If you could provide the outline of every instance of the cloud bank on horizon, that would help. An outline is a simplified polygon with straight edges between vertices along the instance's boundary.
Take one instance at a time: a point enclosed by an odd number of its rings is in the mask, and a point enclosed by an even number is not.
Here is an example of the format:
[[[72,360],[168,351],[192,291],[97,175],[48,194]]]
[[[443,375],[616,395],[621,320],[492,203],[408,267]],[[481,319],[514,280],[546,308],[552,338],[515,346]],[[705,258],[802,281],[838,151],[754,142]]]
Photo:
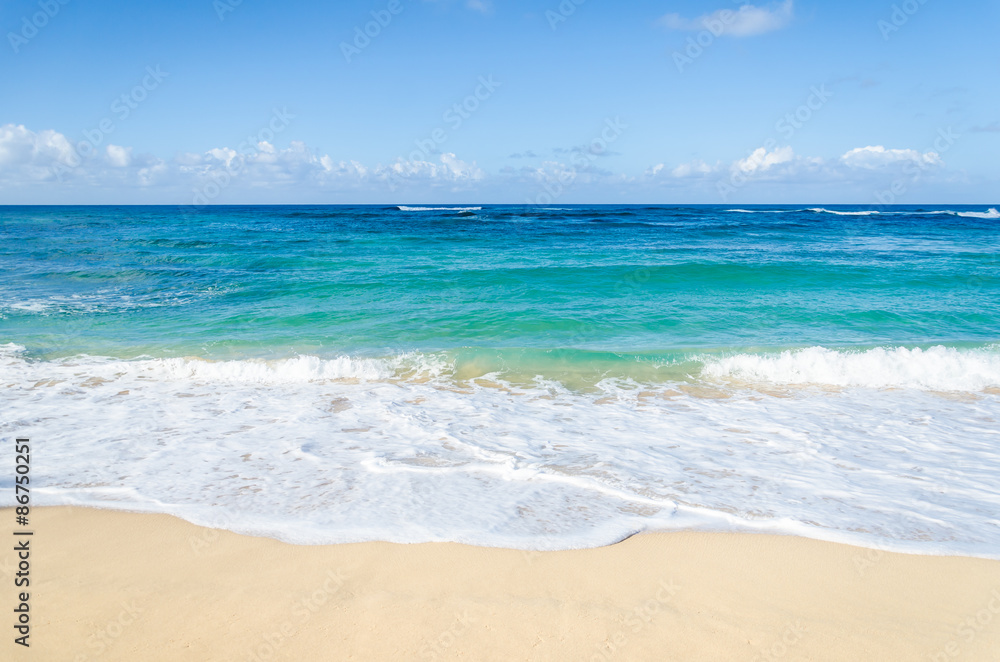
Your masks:
[[[666,15],[658,3],[641,1],[625,7],[580,0],[489,2],[485,0],[380,0],[296,9],[184,1],[144,18],[111,1],[96,8],[67,2],[38,20],[39,5],[16,0],[3,22],[9,47],[0,73],[5,89],[25,91],[0,100],[0,204],[86,203],[193,204],[364,202],[673,202],[710,203],[823,201],[865,204],[948,202],[995,203],[998,90],[990,84],[985,18],[999,14],[991,3],[972,1],[961,11],[925,0],[882,7],[851,0],[834,7],[797,0],[764,4],[675,2]],[[983,20],[969,27],[965,17],[974,10]]]

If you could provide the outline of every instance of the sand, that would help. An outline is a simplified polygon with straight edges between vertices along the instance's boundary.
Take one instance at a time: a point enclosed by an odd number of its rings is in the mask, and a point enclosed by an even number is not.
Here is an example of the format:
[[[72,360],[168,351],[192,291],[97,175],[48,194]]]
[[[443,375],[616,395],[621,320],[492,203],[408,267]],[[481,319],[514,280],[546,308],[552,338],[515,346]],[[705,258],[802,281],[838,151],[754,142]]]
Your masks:
[[[783,536],[687,532],[641,535],[609,547],[579,551],[531,553],[436,543],[413,545],[379,543],[321,546],[297,546],[195,526],[173,517],[75,508],[32,509],[30,650],[14,644],[15,631],[6,624],[0,659],[77,662],[92,660],[587,660],[985,660],[1000,661],[1000,562],[965,558],[903,555]],[[9,543],[0,554],[3,578],[2,607],[13,625],[15,553]],[[13,523],[9,508],[0,516]]]

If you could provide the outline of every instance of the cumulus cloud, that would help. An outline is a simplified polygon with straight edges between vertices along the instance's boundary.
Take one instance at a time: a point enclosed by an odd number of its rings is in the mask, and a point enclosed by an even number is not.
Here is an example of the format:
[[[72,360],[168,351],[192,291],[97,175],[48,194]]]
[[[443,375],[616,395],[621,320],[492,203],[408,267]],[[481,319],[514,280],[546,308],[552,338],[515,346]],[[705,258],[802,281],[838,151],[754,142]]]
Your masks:
[[[131,148],[127,148],[109,144],[106,148],[106,154],[108,162],[112,167],[121,168],[127,168],[131,162]]]
[[[774,166],[791,162],[795,157],[793,149],[789,146],[785,146],[769,151],[764,147],[759,148],[752,152],[748,157],[738,160],[733,164],[732,169],[747,174],[751,174],[768,171]]]
[[[654,186],[679,190],[696,191],[713,186],[717,193],[724,189],[729,196],[745,193],[749,184],[777,187],[811,186],[817,191],[834,190],[838,187],[852,187],[864,194],[869,194],[872,187],[880,186],[903,177],[914,178],[919,177],[928,181],[947,182],[951,176],[944,168],[940,155],[934,151],[923,152],[913,149],[888,149],[883,146],[870,146],[851,149],[839,157],[827,158],[795,154],[793,147],[769,145],[752,150],[746,157],[737,159],[728,164],[720,162],[713,165],[698,159],[673,166],[661,163],[646,169],[642,181]]]
[[[95,191],[104,191],[105,199],[174,204],[200,204],[311,198],[343,193],[353,199],[438,198],[450,191],[469,200],[493,192],[495,198],[562,196],[571,191],[573,196],[628,195],[667,189],[686,196],[702,194],[711,200],[719,183],[729,183],[743,193],[748,182],[790,190],[804,184],[822,192],[839,185],[867,196],[874,187],[904,176],[919,177],[928,182],[949,183],[957,175],[944,169],[940,150],[890,149],[880,145],[853,148],[839,156],[824,158],[796,154],[790,146],[766,145],[732,161],[712,163],[697,159],[679,163],[659,162],[638,175],[599,169],[597,155],[583,148],[559,150],[569,158],[546,159],[537,166],[506,167],[493,174],[451,152],[422,158],[370,164],[317,152],[298,140],[282,147],[266,141],[214,148],[201,152],[182,152],[168,160],[134,151],[133,147],[105,144],[97,148],[83,142],[74,144],[68,137],[54,130],[33,131],[22,125],[0,124],[0,201],[16,200],[74,202]]]
[[[667,14],[660,19],[659,23],[672,30],[689,31],[697,31],[708,30],[717,36],[727,35],[737,37],[753,36],[781,29],[788,25],[793,18],[794,0],[784,0],[783,2],[760,7],[746,3],[737,10],[723,9],[692,19],[686,19],[676,13]]]
[[[163,171],[163,162],[149,155],[133,156],[132,148],[108,144],[102,149],[86,141],[74,143],[64,135],[53,130],[33,131],[22,125],[7,124],[0,126],[0,182],[24,184],[54,182],[66,182],[90,185],[117,184],[147,185],[159,173]]]
[[[663,163],[658,164],[647,169],[645,173],[646,177],[656,177],[668,172],[671,177],[680,179],[701,178],[708,176],[719,171],[720,165],[712,166],[701,160],[695,159],[696,160],[680,164],[670,169]]]
[[[486,179],[486,173],[474,163],[463,160],[453,153],[440,154],[433,160],[398,160],[392,163],[368,166],[354,160],[344,160],[316,153],[304,143],[295,140],[283,149],[267,141],[240,145],[238,149],[226,146],[209,149],[202,153],[182,152],[168,162],[147,154],[134,154],[133,148],[109,144],[98,149],[85,141],[75,144],[60,132],[49,130],[35,132],[22,125],[0,125],[0,183],[13,185],[58,184],[76,188],[87,187],[123,191],[155,187],[173,191],[167,200],[176,199],[178,204],[204,204],[238,197],[238,191],[288,189],[292,190],[337,191],[365,190],[386,192],[408,187],[418,187],[422,190],[441,188],[456,191],[472,187]],[[231,187],[236,192],[227,197],[221,194]]]
[[[479,182],[485,178],[485,172],[473,163],[468,163],[460,159],[453,153],[445,153],[440,155],[438,163],[421,160],[406,160],[400,159],[388,166],[380,166],[375,169],[374,176],[379,179],[384,179],[396,184],[406,183],[444,184],[454,188]]]
[[[841,162],[851,168],[861,168],[871,170],[904,163],[912,163],[922,166],[942,165],[941,157],[935,152],[931,151],[922,153],[912,149],[887,149],[883,146],[879,145],[852,149],[841,156]]]
[[[60,164],[70,167],[79,160],[74,147],[66,137],[59,133],[51,130],[32,132],[22,125],[7,124],[0,127],[0,172],[8,172],[14,169],[19,169],[21,173],[33,179],[45,179],[50,168]]]

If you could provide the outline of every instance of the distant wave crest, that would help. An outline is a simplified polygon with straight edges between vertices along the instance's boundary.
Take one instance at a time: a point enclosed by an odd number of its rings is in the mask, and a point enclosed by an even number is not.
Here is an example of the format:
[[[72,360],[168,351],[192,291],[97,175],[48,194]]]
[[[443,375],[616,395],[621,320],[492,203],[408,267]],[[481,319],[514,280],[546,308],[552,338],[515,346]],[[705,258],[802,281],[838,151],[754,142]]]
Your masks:
[[[782,213],[805,212],[823,213],[841,216],[899,215],[932,215],[936,214],[949,215],[968,218],[993,219],[1000,219],[1000,212],[995,208],[989,208],[986,212],[946,210],[926,211],[893,211],[863,210],[841,211],[818,207],[795,210],[764,210],[730,209],[725,211],[733,213]]]
[[[1000,212],[995,208],[991,208],[986,212],[957,212],[957,215],[963,217],[990,219],[1000,219]]]
[[[453,211],[457,212],[470,211],[480,211],[483,207],[413,207],[400,205],[396,208],[401,211],[408,211],[412,212],[423,211]]]

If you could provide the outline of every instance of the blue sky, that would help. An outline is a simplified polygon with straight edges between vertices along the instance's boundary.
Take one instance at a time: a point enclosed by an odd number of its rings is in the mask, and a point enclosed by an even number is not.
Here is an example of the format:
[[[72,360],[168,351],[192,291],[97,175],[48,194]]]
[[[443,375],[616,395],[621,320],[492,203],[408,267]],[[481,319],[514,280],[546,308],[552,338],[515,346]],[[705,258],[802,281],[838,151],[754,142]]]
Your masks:
[[[832,203],[996,203],[1000,138],[1000,53],[993,46],[1000,2],[882,1],[673,2],[584,0],[392,0],[268,3],[257,0],[180,0],[148,3],[68,0],[4,1],[0,18],[0,203],[140,203],[158,204],[481,202]]]

